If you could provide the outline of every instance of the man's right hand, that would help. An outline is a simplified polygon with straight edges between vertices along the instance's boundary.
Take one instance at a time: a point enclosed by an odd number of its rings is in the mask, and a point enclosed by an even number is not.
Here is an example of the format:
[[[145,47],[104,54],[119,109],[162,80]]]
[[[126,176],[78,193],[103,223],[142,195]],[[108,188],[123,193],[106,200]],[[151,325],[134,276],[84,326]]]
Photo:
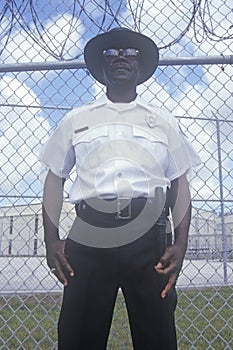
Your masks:
[[[43,196],[42,207],[43,221],[45,238],[46,252],[47,263],[51,271],[64,286],[67,286],[68,284],[67,276],[74,277],[74,271],[69,263],[65,254],[65,248],[66,240],[61,240],[59,237],[59,220],[62,208],[63,200],[63,191],[65,179],[59,177],[49,170],[45,182]]]
[[[66,256],[65,255],[65,246],[66,240],[64,240],[56,239],[51,242],[46,244],[46,255],[47,263],[51,271],[64,286],[68,286],[67,274],[71,277],[75,276],[74,275],[74,271],[70,264],[69,263]]]

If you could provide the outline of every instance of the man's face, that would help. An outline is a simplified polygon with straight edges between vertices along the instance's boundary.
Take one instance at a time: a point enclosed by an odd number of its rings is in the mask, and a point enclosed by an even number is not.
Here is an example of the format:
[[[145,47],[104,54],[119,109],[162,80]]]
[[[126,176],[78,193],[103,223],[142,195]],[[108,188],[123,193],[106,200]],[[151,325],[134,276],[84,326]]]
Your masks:
[[[105,57],[104,70],[104,74],[106,86],[117,85],[126,85],[137,86],[138,80],[140,76],[141,69],[139,59],[139,54],[137,50],[133,49],[119,50],[117,49],[110,49],[109,52],[113,52],[116,55],[106,55]],[[104,51],[108,53],[108,50]],[[136,50],[137,54],[134,54]],[[132,50],[128,52],[127,50]],[[111,50],[116,50],[112,51]]]

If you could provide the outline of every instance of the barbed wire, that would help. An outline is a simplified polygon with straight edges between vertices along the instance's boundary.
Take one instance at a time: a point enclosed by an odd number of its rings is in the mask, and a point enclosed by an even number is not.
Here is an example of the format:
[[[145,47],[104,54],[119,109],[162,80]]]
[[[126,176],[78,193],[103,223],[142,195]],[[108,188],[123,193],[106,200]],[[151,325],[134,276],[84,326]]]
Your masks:
[[[108,0],[103,1],[73,0],[69,9],[71,16],[69,23],[69,29],[65,39],[60,44],[59,50],[50,47],[48,43],[53,43],[53,35],[47,30],[40,16],[41,7],[39,6],[40,0],[5,0],[2,5],[0,11],[0,24],[1,28],[0,39],[1,44],[0,51],[0,55],[6,49],[14,29],[17,25],[48,54],[59,60],[65,60],[64,53],[67,42],[71,34],[76,28],[77,23],[82,17],[82,20],[89,19],[96,27],[98,33],[109,30],[113,25],[120,26],[125,24],[122,18],[122,13],[127,8],[130,14],[133,24],[134,29],[141,32],[142,24],[142,16],[146,9],[146,5],[149,1],[143,0],[112,1]],[[219,8],[216,8],[212,0],[190,0],[190,8],[181,5],[180,1],[171,0],[169,5],[170,11],[172,7],[175,14],[180,13],[180,16],[186,20],[187,24],[178,34],[175,38],[165,45],[158,48],[164,49],[176,44],[183,38],[192,27],[196,41],[200,43],[207,39],[213,41],[221,41],[233,38],[233,33],[229,33],[233,29],[233,25],[229,23],[229,28],[225,29],[219,25],[215,17],[220,14]],[[92,11],[88,10],[90,4],[95,6],[99,14],[98,21]],[[226,5],[226,1],[221,4],[225,9],[229,8],[229,15],[232,10],[230,6]],[[77,59],[82,53],[72,59]],[[150,24],[147,24],[147,28],[150,29]],[[221,31],[225,32],[222,34],[218,33]],[[154,6],[153,2],[150,6]]]

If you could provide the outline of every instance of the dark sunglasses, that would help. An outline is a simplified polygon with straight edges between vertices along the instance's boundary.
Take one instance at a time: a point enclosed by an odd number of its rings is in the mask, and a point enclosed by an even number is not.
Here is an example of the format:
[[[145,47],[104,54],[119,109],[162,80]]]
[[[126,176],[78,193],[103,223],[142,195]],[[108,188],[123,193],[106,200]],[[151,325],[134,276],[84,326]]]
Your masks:
[[[128,48],[124,49],[107,49],[103,51],[103,56],[106,58],[116,57],[120,55],[127,57],[136,57],[140,54],[139,50],[132,48]]]

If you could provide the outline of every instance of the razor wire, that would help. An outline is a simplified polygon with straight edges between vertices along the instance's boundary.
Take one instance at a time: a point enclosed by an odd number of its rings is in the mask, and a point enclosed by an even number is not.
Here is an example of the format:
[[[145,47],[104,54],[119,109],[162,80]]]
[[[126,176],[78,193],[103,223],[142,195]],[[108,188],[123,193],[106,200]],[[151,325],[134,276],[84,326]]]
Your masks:
[[[120,1],[97,1],[93,0],[85,1],[72,0],[62,2],[59,6],[54,6],[58,13],[63,10],[67,19],[66,28],[66,34],[61,41],[54,37],[50,26],[47,26],[44,8],[51,12],[54,10],[52,1],[43,7],[43,1],[33,1],[25,0],[21,1],[13,0],[6,0],[2,5],[0,15],[1,37],[1,54],[7,49],[8,43],[12,39],[15,27],[19,27],[24,33],[25,37],[30,37],[43,50],[48,54],[58,60],[67,60],[65,53],[69,38],[76,32],[82,33],[80,26],[80,22],[86,22],[95,27],[95,34],[108,30],[114,26],[128,26],[140,32],[149,31],[153,36],[156,33],[153,28],[155,26],[156,30],[161,26],[161,43],[158,45],[160,49],[168,48],[181,41],[189,31],[192,31],[191,35],[201,44],[207,40],[216,42],[232,39],[233,35],[233,31],[230,1],[226,1],[220,5],[219,1],[202,0],[182,1],[178,0],[170,1],[169,8],[164,0],[160,0],[155,3],[148,0],[140,1],[136,0]],[[168,18],[170,18],[169,25],[172,25],[169,29],[175,33],[172,35],[167,35],[166,28]],[[80,57],[81,53],[78,53],[71,58],[76,59]],[[145,24],[143,18],[148,17]],[[218,25],[221,19],[222,25]],[[154,16],[150,15],[150,10]]]

